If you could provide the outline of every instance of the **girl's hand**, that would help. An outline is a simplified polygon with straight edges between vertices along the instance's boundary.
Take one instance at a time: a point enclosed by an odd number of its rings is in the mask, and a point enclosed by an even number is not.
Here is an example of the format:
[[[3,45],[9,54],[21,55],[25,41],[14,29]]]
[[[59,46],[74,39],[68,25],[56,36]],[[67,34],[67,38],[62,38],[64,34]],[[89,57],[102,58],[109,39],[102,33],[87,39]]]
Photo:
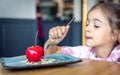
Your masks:
[[[58,26],[54,27],[49,30],[49,41],[53,44],[59,44],[64,38],[68,32],[68,31],[70,27],[69,25],[65,26]]]

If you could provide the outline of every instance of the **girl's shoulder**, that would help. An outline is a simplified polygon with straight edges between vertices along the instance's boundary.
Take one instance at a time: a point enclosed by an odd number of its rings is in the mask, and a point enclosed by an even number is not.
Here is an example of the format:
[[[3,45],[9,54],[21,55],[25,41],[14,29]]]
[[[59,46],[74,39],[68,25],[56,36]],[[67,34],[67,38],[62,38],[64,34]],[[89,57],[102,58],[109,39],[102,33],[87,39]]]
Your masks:
[[[108,59],[108,61],[117,61],[120,56],[120,45],[119,45],[115,47],[111,53]]]
[[[120,52],[120,44],[118,45],[113,49],[112,53],[117,52],[117,53]]]
[[[119,50],[120,52],[120,43],[117,47],[116,45],[117,50]]]

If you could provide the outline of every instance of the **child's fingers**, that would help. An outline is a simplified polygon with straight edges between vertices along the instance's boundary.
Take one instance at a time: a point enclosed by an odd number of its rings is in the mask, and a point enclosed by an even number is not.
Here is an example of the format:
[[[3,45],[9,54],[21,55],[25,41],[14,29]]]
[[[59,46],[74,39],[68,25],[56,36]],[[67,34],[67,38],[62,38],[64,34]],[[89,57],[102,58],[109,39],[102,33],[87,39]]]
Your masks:
[[[64,38],[68,32],[70,27],[68,24],[65,28],[64,35],[62,37]]]
[[[54,39],[55,37],[54,31],[52,27],[49,31],[49,38]]]
[[[54,39],[58,38],[58,32],[56,27],[55,26],[52,33],[54,34],[53,38],[54,36],[53,40]]]
[[[58,43],[63,40],[67,33],[69,29],[69,26],[57,26],[52,28],[51,28],[49,32],[49,40],[50,38],[52,42],[53,41],[57,43]]]
[[[54,39],[61,38],[62,34],[62,27],[60,26],[56,26],[58,27],[54,27],[50,29],[49,34],[51,37],[52,38]]]
[[[65,32],[65,26],[58,26],[57,30],[58,32],[58,38],[62,38],[62,37]]]

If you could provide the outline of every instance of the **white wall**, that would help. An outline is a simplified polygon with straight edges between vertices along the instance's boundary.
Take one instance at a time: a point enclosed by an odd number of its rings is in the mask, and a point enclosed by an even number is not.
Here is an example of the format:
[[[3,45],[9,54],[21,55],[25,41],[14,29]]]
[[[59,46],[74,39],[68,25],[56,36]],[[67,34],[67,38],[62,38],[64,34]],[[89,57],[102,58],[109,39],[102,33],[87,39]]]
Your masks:
[[[87,12],[99,1],[96,0],[87,0]]]
[[[120,0],[114,0],[114,3],[119,3],[120,1]]]
[[[73,13],[74,17],[76,17],[75,21],[81,21],[82,19],[81,20],[82,9],[81,11],[82,7],[81,6],[82,0],[73,0],[74,2],[74,11],[73,9],[74,15]],[[87,13],[91,8],[92,7],[99,1],[95,0],[87,0]]]
[[[13,18],[28,19],[35,19],[35,0],[0,0],[0,18]]]
[[[81,21],[81,0],[73,0],[74,7],[73,12],[74,17],[76,18],[75,21],[79,21],[77,22]]]

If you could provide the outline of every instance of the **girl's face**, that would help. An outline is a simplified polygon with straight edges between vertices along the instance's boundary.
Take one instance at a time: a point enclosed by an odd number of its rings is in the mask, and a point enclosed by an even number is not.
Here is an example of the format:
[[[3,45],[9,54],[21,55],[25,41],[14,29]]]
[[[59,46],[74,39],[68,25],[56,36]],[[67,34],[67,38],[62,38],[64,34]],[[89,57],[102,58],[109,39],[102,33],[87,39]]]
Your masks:
[[[91,11],[88,13],[87,24],[85,32],[86,44],[86,45],[90,47],[94,47],[103,46],[109,44],[113,42],[112,37],[113,36],[111,30],[110,26],[109,25],[108,21],[103,14],[100,8],[95,8],[95,9]]]

